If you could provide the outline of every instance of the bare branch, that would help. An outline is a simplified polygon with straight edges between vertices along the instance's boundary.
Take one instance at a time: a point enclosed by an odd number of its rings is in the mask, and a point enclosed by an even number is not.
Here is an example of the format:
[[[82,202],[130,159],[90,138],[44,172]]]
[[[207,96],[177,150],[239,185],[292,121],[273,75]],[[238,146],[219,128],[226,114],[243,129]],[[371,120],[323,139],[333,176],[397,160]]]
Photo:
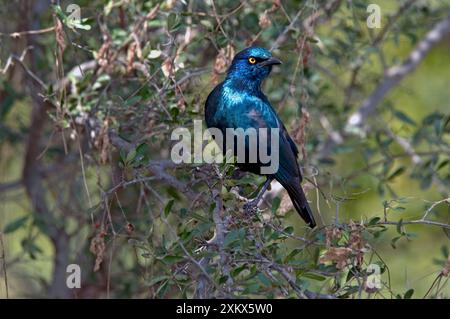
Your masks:
[[[0,244],[1,246],[0,257],[2,265],[3,272],[4,282],[6,293],[6,298],[9,299],[9,290],[7,272],[7,265],[6,260],[5,247],[4,242],[3,233],[0,232]]]
[[[71,70],[70,70],[64,78],[54,84],[54,91],[57,91],[63,88],[63,87],[67,87],[70,82],[70,79],[74,78],[75,79],[81,79],[85,72],[96,68],[97,66],[97,61],[95,60],[91,60],[84,62],[76,66]]]
[[[295,291],[299,298],[307,299],[336,299],[336,296],[332,294],[325,294],[317,293],[310,291],[306,289],[302,289],[296,282],[295,277],[285,268],[261,256],[268,264],[269,262],[269,267],[275,270],[281,274],[289,284],[294,291]]]
[[[402,221],[401,224],[404,225],[412,225],[417,224],[435,226],[444,228],[450,230],[450,224],[446,224],[442,222],[432,221],[427,219],[427,217],[432,210],[437,206],[443,203],[445,203],[450,204],[450,197],[438,201],[433,203],[426,211],[421,219],[406,221]],[[381,221],[377,222],[377,225],[397,225],[400,223],[396,221],[391,221],[383,220],[385,221]]]
[[[385,26],[382,29],[377,35],[373,41],[373,45],[376,46],[381,43],[385,36],[394,24],[397,19],[403,15],[417,0],[408,0],[403,4],[399,7],[398,11],[391,17],[389,19]]]
[[[22,180],[15,180],[17,181],[13,181],[0,184],[0,193],[3,192],[9,191],[20,187],[22,186]]]
[[[342,0],[334,0],[327,3],[320,9],[315,11],[308,17],[303,21],[303,27],[309,36],[313,36],[313,26],[319,22],[323,22],[327,20],[339,7]],[[270,50],[276,50],[286,39],[287,34],[294,26],[298,21],[306,6],[303,6],[296,14],[289,24],[276,39]],[[322,21],[318,20],[323,17]]]
[[[182,193],[189,199],[193,199],[197,196],[187,185],[170,174],[166,172],[166,168],[174,168],[178,166],[170,160],[155,160],[149,162],[146,167],[156,178],[162,180],[169,185],[176,188]],[[129,152],[135,148],[135,145],[123,139],[117,134],[115,130],[110,129],[108,133],[111,143],[119,149],[125,150]]]
[[[23,69],[36,83],[40,85],[43,90],[46,91],[47,87],[43,81],[29,68],[23,62],[28,52],[33,49],[33,46],[29,46],[25,48],[20,56],[14,55],[16,54],[11,54],[6,64],[5,68],[0,71],[4,74],[5,74],[14,63],[15,60]]]
[[[406,60],[399,66],[394,66],[387,70],[384,78],[369,97],[365,100],[360,108],[350,116],[347,122],[346,129],[347,132],[352,132],[356,128],[361,128],[367,120],[368,117],[373,113],[380,102],[387,93],[393,88],[407,75],[412,72],[425,57],[431,49],[443,39],[446,34],[450,32],[450,16],[447,17],[435,25],[417,45]]]
[[[386,131],[387,135],[389,136],[396,141],[411,158],[412,162],[417,165],[422,163],[423,161],[421,158],[414,149],[410,142],[404,138],[395,134],[387,127],[385,131]]]
[[[50,27],[38,30],[32,30],[16,32],[8,33],[0,33],[0,36],[8,36],[15,39],[18,38],[19,38],[24,35],[35,35],[39,34],[48,33],[54,31],[55,27],[53,26],[51,27]]]
[[[419,224],[435,226],[444,228],[450,230],[450,225],[448,224],[443,223],[434,221],[420,219],[418,220],[406,221],[402,221],[402,225],[408,225]],[[391,221],[381,221],[376,224],[380,225],[398,225],[399,222]]]

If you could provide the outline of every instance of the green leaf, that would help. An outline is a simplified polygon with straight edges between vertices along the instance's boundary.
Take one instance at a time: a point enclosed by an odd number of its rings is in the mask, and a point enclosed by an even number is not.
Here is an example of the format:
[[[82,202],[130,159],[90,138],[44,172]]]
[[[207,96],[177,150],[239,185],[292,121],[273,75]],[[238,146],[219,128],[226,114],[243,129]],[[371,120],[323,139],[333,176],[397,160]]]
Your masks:
[[[404,295],[404,299],[411,299],[411,298],[414,293],[414,289],[409,289]]]
[[[204,223],[208,223],[208,219],[199,214],[195,212],[193,212],[190,214],[192,218],[193,218]]]
[[[401,111],[398,110],[394,112],[394,116],[396,117],[403,122],[411,125],[415,126],[418,124],[413,120],[408,116],[408,115]]]
[[[239,228],[228,233],[225,237],[224,242],[224,246],[226,247],[230,246],[233,242],[237,241],[239,237],[240,232]]]
[[[181,261],[185,259],[184,258],[183,256],[172,255],[168,255],[164,257],[163,256],[162,261],[165,263],[169,264],[173,264]]]
[[[63,20],[67,19],[67,15],[65,13],[59,5],[54,5],[53,8],[54,11],[58,17],[62,20]]]
[[[167,280],[157,289],[156,294],[158,298],[162,298],[166,292],[169,287],[169,280]]]
[[[349,270],[346,278],[346,282],[349,282],[355,275],[356,273],[357,275],[358,271],[354,266],[351,266],[350,270]]]
[[[43,252],[41,248],[35,244],[33,240],[31,239],[25,238],[27,239],[22,240],[21,244],[24,250],[24,251],[28,253],[31,259],[36,259],[36,255],[41,253]]]
[[[152,286],[160,282],[169,278],[169,276],[165,275],[160,275],[162,276],[157,276],[152,278],[152,279],[145,284],[148,286]]]
[[[447,165],[450,164],[450,160],[448,159],[445,160],[438,165],[436,169],[437,171],[441,169]]]
[[[131,150],[128,154],[127,154],[125,162],[128,163],[129,163],[135,158],[136,154],[136,149]]]
[[[404,233],[402,229],[403,223],[403,219],[400,219],[398,223],[397,224],[396,229],[399,234],[404,235]]]
[[[303,251],[302,249],[296,248],[294,249],[285,257],[284,262],[287,263],[299,253]]]
[[[376,225],[381,219],[380,217],[375,217],[373,218],[369,221],[367,225],[370,226]]]
[[[167,21],[167,27],[169,32],[173,32],[174,31],[179,27],[180,23],[180,19],[178,15],[174,13],[170,13],[168,18]]]
[[[286,233],[292,235],[294,231],[294,228],[291,226],[289,226],[285,228],[284,231]]]
[[[391,245],[393,249],[396,249],[396,242],[401,238],[403,237],[401,236],[400,236],[393,238],[391,241]]]
[[[257,276],[258,280],[264,285],[267,286],[271,286],[271,282],[267,276],[262,273],[259,273]]]
[[[387,179],[389,181],[393,180],[396,177],[402,174],[406,169],[406,168],[402,166],[398,168],[391,174],[389,176]]]
[[[308,42],[315,43],[319,43],[318,39],[311,37],[307,37],[306,39]]]
[[[229,277],[225,275],[223,276],[221,276],[218,281],[220,283],[218,284],[223,284],[227,281]]]
[[[167,217],[169,213],[170,213],[173,206],[175,202],[172,198],[167,204],[164,209],[164,215]]]
[[[316,274],[312,273],[306,273],[302,274],[302,277],[308,278],[313,280],[322,281],[326,280],[326,277]]]
[[[25,217],[21,217],[13,221],[6,225],[3,231],[4,234],[12,233],[20,228],[25,225],[25,224],[29,218],[29,216],[23,216]]]
[[[200,23],[202,25],[208,30],[213,30],[213,25],[211,21],[207,20],[201,20]]]
[[[280,205],[281,201],[281,199],[277,197],[275,197],[272,202],[272,207],[271,209],[273,214],[275,214],[277,211]]]
[[[79,21],[69,20],[68,26],[73,25],[73,27],[77,28],[78,29],[87,30],[91,30],[91,26],[90,25],[86,23],[87,19],[83,19],[82,18],[81,23]]]
[[[126,100],[125,101],[124,105],[127,106],[132,106],[140,102],[142,98],[141,96],[137,95],[131,97]]]
[[[247,268],[247,265],[245,264],[243,265],[242,265],[236,268],[231,271],[231,275],[234,279],[236,277],[243,271]]]
[[[136,159],[141,163],[142,163],[149,160],[150,158],[150,149],[147,143],[140,143],[136,148]]]
[[[250,284],[244,289],[243,294],[253,294],[259,291],[260,285],[256,282]]]
[[[441,252],[444,258],[447,258],[449,255],[449,251],[447,246],[443,245],[441,248]]]
[[[148,59],[156,59],[160,57],[162,53],[162,51],[158,50],[150,50],[150,51],[147,56]]]

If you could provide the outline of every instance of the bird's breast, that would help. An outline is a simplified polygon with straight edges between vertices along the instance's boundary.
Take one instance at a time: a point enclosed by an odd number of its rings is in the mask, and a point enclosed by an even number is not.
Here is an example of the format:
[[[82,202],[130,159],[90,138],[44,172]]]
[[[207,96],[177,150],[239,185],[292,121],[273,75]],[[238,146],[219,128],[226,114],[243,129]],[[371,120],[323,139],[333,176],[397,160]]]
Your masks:
[[[245,93],[234,90],[232,88],[228,87],[224,87],[222,92],[224,105],[225,107],[229,107],[243,102],[245,98]]]

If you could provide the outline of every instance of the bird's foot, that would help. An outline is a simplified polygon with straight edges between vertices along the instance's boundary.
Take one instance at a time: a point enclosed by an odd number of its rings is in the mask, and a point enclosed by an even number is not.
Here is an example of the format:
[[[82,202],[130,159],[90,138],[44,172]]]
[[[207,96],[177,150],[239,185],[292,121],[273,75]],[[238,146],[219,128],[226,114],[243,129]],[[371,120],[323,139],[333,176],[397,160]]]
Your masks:
[[[248,218],[252,217],[256,212],[257,210],[258,199],[252,199],[254,200],[250,200],[246,203],[245,203],[243,207],[244,211],[244,215]]]

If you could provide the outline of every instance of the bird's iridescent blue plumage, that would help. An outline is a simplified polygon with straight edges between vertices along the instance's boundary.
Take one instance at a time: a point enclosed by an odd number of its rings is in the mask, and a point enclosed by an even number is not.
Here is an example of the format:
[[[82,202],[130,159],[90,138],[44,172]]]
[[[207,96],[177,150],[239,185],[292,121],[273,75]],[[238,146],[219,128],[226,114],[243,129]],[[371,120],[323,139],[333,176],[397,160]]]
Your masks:
[[[262,82],[270,74],[273,65],[282,63],[267,50],[259,47],[250,47],[238,53],[233,60],[224,81],[215,87],[206,100],[205,117],[208,128],[219,128],[226,137],[226,128],[241,128],[245,130],[249,128],[276,128],[280,129],[279,140],[279,150],[271,150],[270,140],[267,146],[269,150],[267,154],[277,151],[279,155],[279,167],[277,172],[270,177],[279,181],[287,190],[296,209],[302,217],[312,228],[316,225],[310,209],[300,185],[302,178],[297,161],[298,149],[275,111],[261,89]],[[239,166],[243,169],[254,173],[260,174],[261,163],[244,163]]]

